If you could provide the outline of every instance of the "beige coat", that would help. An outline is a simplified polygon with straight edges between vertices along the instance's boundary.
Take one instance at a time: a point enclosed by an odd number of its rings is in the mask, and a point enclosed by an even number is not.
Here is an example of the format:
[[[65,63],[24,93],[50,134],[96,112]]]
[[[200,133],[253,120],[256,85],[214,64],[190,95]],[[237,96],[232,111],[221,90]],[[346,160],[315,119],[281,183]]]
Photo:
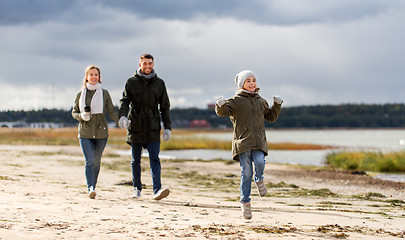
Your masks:
[[[79,100],[81,95],[81,91],[77,93],[76,97],[72,111],[72,116],[79,121],[78,130],[78,138],[102,139],[108,137],[108,128],[106,118],[105,119],[107,111],[111,119],[118,123],[118,114],[115,109],[108,91],[105,89],[103,89],[103,114],[96,114],[92,115],[90,121],[84,121],[80,116],[79,104]],[[88,90],[86,96],[86,105],[90,105],[91,100],[96,90]]]
[[[281,110],[281,104],[275,104],[270,108],[266,100],[256,93],[249,93],[240,89],[233,97],[229,99],[220,107],[216,104],[215,109],[218,116],[223,117],[229,117],[233,125],[232,155],[234,160],[239,160],[238,154],[242,153],[249,150],[262,150],[268,156],[268,150],[265,129],[264,121],[275,122]]]

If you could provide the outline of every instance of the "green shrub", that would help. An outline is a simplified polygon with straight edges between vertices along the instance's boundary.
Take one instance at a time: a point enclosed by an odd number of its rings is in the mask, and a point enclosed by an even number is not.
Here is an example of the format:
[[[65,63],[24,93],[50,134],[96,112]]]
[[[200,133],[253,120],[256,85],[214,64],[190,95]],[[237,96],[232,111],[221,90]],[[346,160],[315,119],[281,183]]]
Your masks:
[[[405,172],[405,151],[385,153],[379,152],[373,152],[355,151],[351,152],[347,151],[343,151],[341,152],[336,152],[330,153],[326,155],[326,162],[329,166],[341,169],[352,170],[366,171],[379,172]]]

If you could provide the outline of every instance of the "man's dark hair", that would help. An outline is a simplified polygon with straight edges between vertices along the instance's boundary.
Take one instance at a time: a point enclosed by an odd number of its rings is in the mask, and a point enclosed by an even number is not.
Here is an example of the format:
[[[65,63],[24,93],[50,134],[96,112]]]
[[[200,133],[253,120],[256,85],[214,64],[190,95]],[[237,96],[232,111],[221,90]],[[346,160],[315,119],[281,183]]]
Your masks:
[[[154,57],[150,54],[143,54],[142,56],[141,54],[140,60],[145,59],[143,58],[152,59],[152,61],[154,61]]]

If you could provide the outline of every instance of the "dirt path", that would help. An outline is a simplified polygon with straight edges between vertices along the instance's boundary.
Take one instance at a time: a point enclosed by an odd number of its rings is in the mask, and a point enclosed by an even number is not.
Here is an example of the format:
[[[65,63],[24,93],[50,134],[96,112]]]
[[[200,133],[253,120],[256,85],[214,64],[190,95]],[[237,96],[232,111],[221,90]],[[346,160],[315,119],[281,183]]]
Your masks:
[[[399,239],[405,235],[405,210],[404,183],[400,184],[374,179],[367,176],[330,171],[316,171],[299,169],[290,166],[267,164],[265,181],[269,189],[267,197],[259,197],[253,184],[252,193],[252,203],[253,217],[250,221],[242,219],[238,201],[239,195],[239,175],[240,167],[236,164],[227,165],[222,162],[162,161],[162,183],[172,189],[168,198],[158,201],[152,200],[151,180],[148,161],[143,161],[143,180],[145,188],[141,199],[135,200],[131,199],[132,188],[129,184],[131,178],[129,158],[118,156],[113,149],[107,147],[103,158],[96,199],[92,200],[87,197],[84,173],[84,161],[79,147],[69,146],[14,146],[0,145],[0,239],[346,239]]]

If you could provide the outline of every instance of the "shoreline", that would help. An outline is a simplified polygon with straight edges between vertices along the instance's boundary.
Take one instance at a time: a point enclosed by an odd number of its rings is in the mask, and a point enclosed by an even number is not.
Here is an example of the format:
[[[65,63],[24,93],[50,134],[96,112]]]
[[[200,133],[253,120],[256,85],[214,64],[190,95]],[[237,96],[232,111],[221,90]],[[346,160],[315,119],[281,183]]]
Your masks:
[[[84,173],[84,160],[79,146],[12,146],[0,145],[0,210],[3,214],[0,218],[0,239],[266,239],[397,239],[405,236],[403,222],[405,218],[405,183],[394,183],[390,181],[377,180],[368,176],[344,172],[301,168],[285,165],[267,164],[265,174],[265,182],[268,188],[268,194],[264,197],[259,197],[252,183],[252,220],[242,220],[239,202],[239,191],[240,168],[238,164],[227,164],[209,161],[184,161],[168,160],[162,161],[162,184],[171,188],[171,195],[160,201],[152,200],[152,185],[147,158],[142,161],[142,179],[145,186],[141,199],[134,200],[129,197],[132,193],[130,165],[130,158],[113,153],[117,149],[107,146],[102,159],[102,165],[97,189],[98,197],[94,200],[87,197]]]
[[[183,160],[187,157],[189,158],[185,160],[206,161],[222,160],[225,161],[233,161],[225,158],[230,158],[230,150],[204,149],[187,149],[185,150],[161,150],[161,154],[159,155],[162,160]],[[320,163],[322,161],[318,161],[318,164],[314,165],[316,161],[312,161],[305,164],[296,164],[288,162],[286,163],[276,161],[284,156],[277,156],[275,159],[275,155],[281,150],[273,150],[269,152],[269,156],[266,157],[270,159],[269,164],[273,164],[284,165],[307,168],[328,168],[328,166]],[[365,173],[369,176],[379,179],[397,182],[405,182],[405,173],[385,172],[370,172],[366,171]],[[116,151],[117,155],[129,157],[131,156],[130,150],[120,150],[122,149]],[[322,155],[325,150],[310,150],[310,152],[316,152]],[[142,152],[142,157],[148,157],[147,151]],[[288,150],[290,151],[281,151],[289,154],[295,151]],[[306,155],[300,154],[299,159]],[[303,153],[303,149],[298,152]],[[317,155],[316,159],[320,157]],[[349,170],[346,171],[350,172]]]

